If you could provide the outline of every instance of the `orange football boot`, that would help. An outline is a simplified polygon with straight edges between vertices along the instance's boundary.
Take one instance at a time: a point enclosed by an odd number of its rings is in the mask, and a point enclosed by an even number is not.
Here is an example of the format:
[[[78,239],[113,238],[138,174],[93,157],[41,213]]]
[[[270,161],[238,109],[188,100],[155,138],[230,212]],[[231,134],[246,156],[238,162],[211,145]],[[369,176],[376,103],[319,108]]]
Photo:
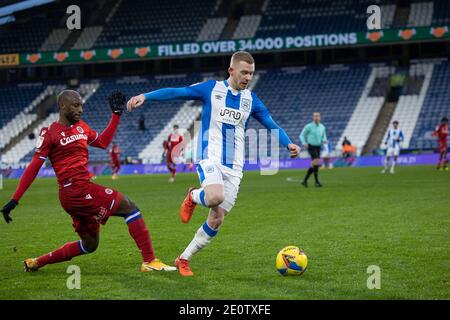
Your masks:
[[[191,194],[192,191],[196,189],[197,188],[192,187],[190,188],[189,188],[186,196],[181,206],[180,211],[180,218],[182,223],[188,223],[192,217],[193,214],[196,206],[196,204],[193,200]]]

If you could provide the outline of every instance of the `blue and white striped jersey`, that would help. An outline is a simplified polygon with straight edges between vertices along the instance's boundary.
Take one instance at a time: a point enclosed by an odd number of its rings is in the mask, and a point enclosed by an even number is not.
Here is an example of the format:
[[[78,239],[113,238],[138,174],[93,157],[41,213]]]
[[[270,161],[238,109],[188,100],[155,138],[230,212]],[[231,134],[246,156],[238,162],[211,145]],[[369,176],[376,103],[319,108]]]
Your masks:
[[[254,117],[262,123],[268,117],[270,117],[269,112],[265,106],[257,96],[248,89],[240,91],[233,90],[226,81],[219,81],[212,80],[197,84],[188,87],[191,94],[191,99],[199,99],[203,101],[202,124],[198,134],[198,141],[196,155],[196,162],[205,159],[210,159],[227,167],[236,172],[242,172],[244,163],[245,131],[250,116]]]
[[[390,128],[387,133],[385,140],[385,144],[386,143],[388,148],[400,148],[400,143],[403,142],[404,138],[404,137],[403,133],[401,129],[396,129]]]
[[[224,167],[226,171],[233,175],[241,177],[244,164],[245,132],[250,116],[254,117],[265,127],[270,130],[279,129],[279,143],[286,147],[291,141],[284,130],[279,127],[272,118],[263,102],[256,95],[247,89],[240,91],[232,89],[226,80],[222,81],[210,80],[186,87],[178,88],[164,88],[144,94],[147,100],[160,101],[174,99],[199,100],[203,102],[203,106],[201,122],[201,127],[198,133],[198,142],[195,157],[195,162],[205,159],[209,159]]]

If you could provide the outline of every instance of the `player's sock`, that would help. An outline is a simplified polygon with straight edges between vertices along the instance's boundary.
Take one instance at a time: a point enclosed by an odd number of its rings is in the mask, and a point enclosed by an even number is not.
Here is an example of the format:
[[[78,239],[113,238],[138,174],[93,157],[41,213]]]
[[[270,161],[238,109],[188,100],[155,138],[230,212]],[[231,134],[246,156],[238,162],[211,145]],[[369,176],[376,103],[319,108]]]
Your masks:
[[[191,193],[192,200],[196,203],[201,205],[205,207],[207,207],[205,195],[205,192],[203,188],[198,188],[200,189],[194,189]]]
[[[387,159],[385,162],[385,169],[383,170],[387,171],[388,170],[389,162]]]
[[[149,232],[138,208],[132,212],[125,216],[125,222],[127,223],[129,232],[131,236],[134,240],[141,253],[144,262],[150,262],[155,259],[154,251],[152,245],[152,243]]]
[[[314,165],[313,170],[315,181],[317,183],[319,183],[318,176],[319,166],[315,166]]]
[[[304,176],[304,181],[307,182],[309,178],[314,171],[313,167],[310,167],[307,172],[305,178]]]
[[[191,257],[199,251],[209,244],[216,235],[218,231],[213,229],[209,226],[206,221],[197,231],[193,239],[181,255],[180,254],[181,259],[190,260]]]
[[[73,257],[84,254],[89,252],[83,247],[82,240],[67,243],[60,248],[41,256],[36,259],[40,268],[48,264],[58,263],[71,260]]]

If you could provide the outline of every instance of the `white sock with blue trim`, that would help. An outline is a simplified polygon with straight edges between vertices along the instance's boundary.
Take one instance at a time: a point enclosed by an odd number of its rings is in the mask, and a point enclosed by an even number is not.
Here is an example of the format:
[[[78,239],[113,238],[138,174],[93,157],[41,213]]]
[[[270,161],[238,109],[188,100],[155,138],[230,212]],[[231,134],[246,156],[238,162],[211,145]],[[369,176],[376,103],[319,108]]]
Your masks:
[[[218,231],[213,229],[205,222],[197,231],[193,239],[181,255],[181,259],[190,260],[191,257],[199,251],[208,245],[216,235]]]
[[[205,196],[205,192],[203,188],[199,188],[192,191],[191,192],[191,196],[194,202],[201,205],[205,207],[207,207]]]

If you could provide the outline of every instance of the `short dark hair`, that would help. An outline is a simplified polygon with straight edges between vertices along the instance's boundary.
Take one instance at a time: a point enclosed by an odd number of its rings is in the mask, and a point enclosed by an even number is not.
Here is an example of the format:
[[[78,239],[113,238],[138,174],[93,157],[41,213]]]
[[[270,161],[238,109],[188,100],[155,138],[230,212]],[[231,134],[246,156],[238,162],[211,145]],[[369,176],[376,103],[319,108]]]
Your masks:
[[[448,122],[448,119],[445,115],[441,120],[441,122]]]
[[[172,126],[174,127],[172,128],[178,129],[180,127],[176,124]]]
[[[400,121],[395,120],[394,119],[393,124],[397,124],[398,126],[399,122]]]
[[[253,57],[249,52],[245,51],[238,51],[234,53],[231,58],[231,62],[237,62],[242,61],[246,62],[250,64],[254,64],[255,62]]]

